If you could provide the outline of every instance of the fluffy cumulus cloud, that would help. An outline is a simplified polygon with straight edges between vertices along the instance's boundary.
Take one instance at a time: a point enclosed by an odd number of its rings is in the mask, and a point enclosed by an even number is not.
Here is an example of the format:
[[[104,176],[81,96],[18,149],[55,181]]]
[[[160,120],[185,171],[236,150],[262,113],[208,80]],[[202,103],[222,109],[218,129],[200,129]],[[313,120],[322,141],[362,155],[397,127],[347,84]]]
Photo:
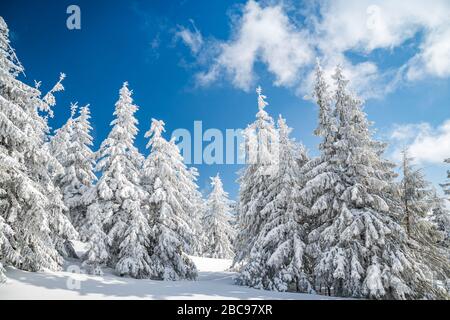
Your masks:
[[[400,125],[396,125],[389,138],[398,146],[402,146],[393,151],[393,157],[396,161],[401,159],[401,148],[408,148],[412,157],[419,163],[438,164],[443,164],[444,160],[450,157],[450,118],[438,127],[434,127],[427,123]]]
[[[255,68],[256,63],[262,63],[273,76],[275,85],[295,88],[302,94],[309,91],[313,63],[316,56],[320,58],[327,73],[330,74],[336,64],[341,64],[356,87],[369,96],[379,96],[393,89],[402,81],[414,81],[428,77],[446,78],[450,76],[450,1],[446,0],[423,1],[419,0],[320,0],[309,2],[307,7],[297,8],[280,1],[260,2],[249,0],[241,9],[237,18],[232,21],[230,38],[224,41],[214,40],[205,44],[199,30],[181,29],[177,35],[188,45],[195,54],[202,50],[208,51],[209,59],[202,55],[202,69],[196,77],[200,85],[207,85],[224,78],[229,79],[236,87],[246,90],[253,86],[256,79]],[[416,50],[412,57],[389,69],[384,69],[369,55],[376,50],[392,50],[404,45],[409,41],[416,43]],[[347,57],[351,54],[356,54],[360,57],[357,63]],[[214,46],[214,50],[207,49]]]
[[[248,90],[253,83],[255,78],[254,69],[255,63],[259,61],[265,64],[267,68],[275,77],[275,85],[291,86],[298,80],[299,70],[312,62],[314,58],[314,54],[305,31],[300,30],[293,25],[284,11],[281,5],[262,7],[254,1],[249,1],[243,9],[242,16],[233,26],[233,34],[230,40],[218,44],[219,48],[219,53],[208,71],[199,74],[198,80],[205,84],[215,81],[220,74],[225,73],[236,87]]]
[[[316,27],[324,37],[318,41],[321,50],[325,56],[331,56],[337,53],[341,54],[351,51],[365,53],[369,53],[376,49],[385,49],[390,50],[402,45],[408,40],[421,35],[421,41],[418,51],[414,57],[405,63],[404,68],[407,80],[414,80],[429,75],[439,77],[448,77],[450,73],[450,2],[446,0],[436,0],[432,1],[414,0],[405,1],[397,0],[339,0],[335,1],[325,1],[321,8],[322,18]]]

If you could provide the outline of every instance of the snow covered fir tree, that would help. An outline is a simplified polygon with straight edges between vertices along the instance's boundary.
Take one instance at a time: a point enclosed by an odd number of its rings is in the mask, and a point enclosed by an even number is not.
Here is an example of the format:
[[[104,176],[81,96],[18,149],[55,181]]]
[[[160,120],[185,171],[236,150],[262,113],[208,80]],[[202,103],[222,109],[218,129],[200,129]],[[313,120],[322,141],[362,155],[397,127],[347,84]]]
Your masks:
[[[440,236],[434,232],[434,227],[428,219],[430,215],[435,214],[434,210],[440,210],[442,206],[435,191],[431,188],[430,183],[426,180],[422,170],[413,164],[414,159],[409,156],[408,150],[405,149],[402,153],[402,179],[400,182],[400,195],[404,214],[403,223],[409,237],[415,238],[417,240],[421,240],[425,243],[433,243]]]
[[[260,212],[262,216],[266,217],[262,223],[261,231],[256,235],[256,240],[240,273],[238,283],[258,288],[281,291],[291,290],[312,293],[313,289],[305,256],[307,229],[306,219],[308,210],[300,201],[299,194],[304,180],[300,170],[308,158],[303,145],[297,145],[289,136],[291,130],[287,125],[285,120],[280,116],[278,121],[279,139],[279,154],[278,169],[272,173],[271,183],[268,187],[264,206]]]
[[[151,248],[150,253],[152,278],[164,280],[195,279],[197,275],[197,271],[193,263],[186,253],[191,251],[191,247],[194,240],[194,231],[188,221],[196,212],[196,199],[191,197],[197,189],[192,172],[185,165],[178,149],[173,140],[167,141],[162,135],[165,130],[163,121],[153,119],[150,130],[145,135],[149,140],[146,148],[151,148],[150,155],[144,160],[142,184],[148,195],[144,203],[152,226],[151,235]]]
[[[219,175],[211,178],[211,183],[212,189],[206,201],[206,212],[203,218],[203,223],[205,243],[204,246],[203,253],[206,257],[226,259],[230,259],[234,257],[233,243],[235,235],[235,231],[232,225],[233,216],[231,212],[230,201],[228,198],[228,194],[224,191],[222,182]]]
[[[438,244],[440,241],[444,247],[447,248],[447,254],[450,254],[450,250],[448,250],[450,243],[450,210],[447,206],[445,199],[439,195],[436,189],[433,189],[431,195],[431,215],[430,220],[441,234],[438,240]]]
[[[59,129],[51,139],[49,146],[52,153],[58,160],[65,170],[56,177],[56,183],[59,187],[62,193],[64,202],[69,211],[68,214],[71,221],[75,228],[79,231],[83,228],[87,207],[84,200],[84,196],[88,190],[92,187],[95,180],[97,179],[93,171],[93,167],[95,163],[95,158],[94,153],[91,149],[93,143],[93,139],[90,134],[92,128],[90,124],[90,114],[89,105],[83,106],[79,111],[79,116],[75,118],[76,112],[78,108],[78,104],[72,104],[71,109],[71,115],[67,122]]]
[[[128,83],[125,82],[120,90],[119,99],[115,106],[114,119],[111,124],[113,126],[111,132],[103,142],[98,153],[97,171],[101,172],[101,177],[86,197],[86,201],[90,204],[87,209],[87,233],[85,237],[89,240],[90,248],[86,256],[85,264],[96,270],[104,263],[114,268],[119,275],[128,275],[139,278],[145,278],[151,274],[148,248],[150,231],[146,214],[142,209],[141,204],[145,194],[140,185],[140,173],[143,157],[134,145],[134,140],[137,133],[137,120],[134,115],[138,108],[132,101],[132,92],[128,88]]]
[[[450,170],[448,170],[447,173],[448,177],[447,175],[448,181],[446,183],[442,184],[442,186],[446,195],[450,196]],[[444,161],[449,164],[450,164],[450,158],[449,158]],[[449,199],[450,201],[450,198]]]
[[[280,215],[285,219],[292,215],[294,221],[302,221],[295,230],[297,237],[288,236],[288,240],[278,251],[276,233],[283,229],[283,218],[271,222],[271,213],[276,215],[277,207],[270,203],[270,192],[255,192],[257,196],[264,195],[258,215],[258,230],[252,234],[256,240],[238,248],[237,256],[244,262],[240,269],[239,283],[259,288],[309,292],[314,291],[340,296],[363,297],[378,299],[442,298],[447,296],[443,288],[435,287],[432,281],[436,271],[445,272],[448,268],[444,261],[431,261],[426,257],[430,252],[410,236],[402,223],[404,213],[399,190],[395,181],[394,164],[381,158],[386,145],[371,138],[370,124],[362,110],[362,102],[347,89],[348,81],[344,78],[342,69],[337,67],[334,76],[336,90],[332,94],[318,63],[314,96],[319,106],[319,126],[315,132],[322,140],[320,147],[321,155],[310,160],[300,168],[295,176],[294,197],[288,203],[298,205],[297,210],[287,210],[291,214]],[[240,223],[238,232],[246,234],[249,227],[244,223],[255,210],[255,206],[239,206]],[[272,170],[266,177],[269,191],[276,185],[277,177]],[[293,239],[297,239],[297,248],[291,251],[298,255],[290,259],[288,248],[292,246]],[[247,187],[248,181],[241,179],[241,190]],[[285,271],[281,267],[292,261],[296,268],[289,264]],[[271,267],[280,267],[280,275],[275,272]],[[280,124],[279,135],[283,136],[283,124]],[[280,142],[277,150],[282,150],[284,144]],[[245,170],[252,168],[253,164],[249,164]],[[280,205],[283,201],[277,200],[275,204]],[[245,197],[241,192],[241,204]]]
[[[425,178],[421,169],[416,167],[413,163],[414,159],[410,157],[407,148],[402,153],[402,179],[400,183],[400,195],[404,213],[403,222],[408,236],[411,240],[414,249],[419,252],[421,258],[429,264],[433,272],[433,278],[444,280],[450,277],[450,263],[448,259],[449,250],[444,243],[448,226],[445,215],[448,214],[443,206],[442,199],[439,198],[435,191],[431,189],[430,184]]]
[[[199,187],[200,172],[185,159],[174,137],[169,138],[164,121],[145,116],[151,122],[149,130],[139,138],[137,106],[127,81],[122,84],[115,104],[110,125],[95,115],[89,104],[71,103],[69,118],[56,131],[51,127],[57,92],[63,91],[64,73],[47,93],[43,93],[41,82],[26,84],[25,70],[11,47],[9,29],[0,16],[0,283],[9,281],[8,274],[24,271],[59,272],[67,262],[81,268],[82,272],[107,279],[113,275],[123,279],[154,285],[157,281],[204,280],[198,259],[212,264],[225,261],[237,285],[265,290],[372,299],[450,299],[450,169],[436,190],[406,149],[399,165],[386,159],[387,143],[376,140],[362,100],[354,94],[342,68],[336,67],[331,82],[317,60],[312,97],[318,108],[318,118],[314,134],[319,141],[318,149],[309,153],[304,145],[292,137],[294,131],[287,125],[295,122],[278,115],[275,122],[261,87],[256,88],[257,117],[243,130],[245,162],[238,174],[239,191],[235,202],[225,189],[231,177],[218,174],[210,179],[210,193]],[[99,125],[94,120],[102,121],[108,130],[103,137],[92,128]],[[180,281],[175,287],[183,288],[197,282]],[[145,137],[146,147],[139,150],[139,139]]]
[[[323,79],[323,73],[319,64],[317,68],[315,93],[321,116],[317,132],[323,137],[322,154],[319,161],[314,160],[308,165],[307,182],[300,195],[310,206],[313,222],[308,238],[310,250],[314,257],[314,267],[312,273],[316,289],[340,296],[365,297],[380,299],[398,299],[430,297],[442,297],[440,290],[433,288],[430,266],[418,254],[399,220],[402,213],[397,211],[399,207],[396,193],[392,191],[394,173],[392,171],[393,165],[381,158],[385,145],[372,139],[366,114],[362,111],[362,101],[349,92],[342,69],[337,66],[334,77],[336,89],[330,100],[329,90]]]
[[[53,116],[52,108],[55,104],[54,92],[64,90],[61,82],[64,78],[64,74],[54,87],[43,97],[39,89],[40,83],[36,83],[36,87],[31,87],[19,80],[19,75],[25,71],[10,45],[8,28],[4,20],[0,16],[0,167],[0,260],[2,264],[15,266],[23,270],[37,271],[45,268],[55,270],[59,269],[63,262],[63,256],[67,254],[65,250],[65,242],[78,236],[65,214],[65,207],[58,189],[53,182],[53,176],[62,170],[57,161],[44,146],[47,141],[49,129],[46,116]]]
[[[236,243],[236,253],[234,261],[234,267],[238,269],[247,261],[251,250],[267,218],[266,212],[262,212],[268,201],[268,197],[269,187],[272,183],[272,177],[273,171],[277,169],[278,161],[278,133],[275,127],[273,119],[265,110],[268,103],[265,96],[262,94],[262,90],[259,86],[257,89],[258,99],[258,112],[256,115],[256,121],[248,126],[244,131],[245,143],[244,147],[246,160],[248,164],[241,173],[239,179],[239,209],[237,234]]]

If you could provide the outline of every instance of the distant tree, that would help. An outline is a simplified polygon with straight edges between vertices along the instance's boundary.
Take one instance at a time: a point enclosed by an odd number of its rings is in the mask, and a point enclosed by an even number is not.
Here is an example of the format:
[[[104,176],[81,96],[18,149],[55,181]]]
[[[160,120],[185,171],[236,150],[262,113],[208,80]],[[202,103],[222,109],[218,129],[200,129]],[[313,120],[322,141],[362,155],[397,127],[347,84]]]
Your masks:
[[[219,175],[211,178],[211,182],[212,190],[206,202],[206,212],[203,218],[203,222],[206,244],[205,242],[204,255],[207,257],[225,259],[232,259],[234,256],[234,252],[232,244],[235,236],[235,232],[231,224],[232,217],[231,214],[230,200],[228,198],[228,194],[224,191],[222,182]]]
[[[442,198],[442,197],[438,195],[436,190],[434,190],[431,197],[431,206],[432,210],[431,217],[431,221],[435,224],[438,231],[442,233],[442,239],[438,242],[448,249],[450,248],[450,211],[446,204],[446,200]]]
[[[404,212],[404,218],[403,220],[408,236],[415,238],[424,236],[425,237],[431,236],[430,233],[422,234],[424,230],[417,229],[427,216],[431,208],[430,205],[430,199],[433,194],[429,182],[426,180],[422,170],[416,168],[413,164],[413,158],[409,156],[408,151],[406,149],[402,151],[402,163],[401,167],[403,176],[400,185],[400,194]]]
[[[445,193],[445,194],[450,196],[450,170],[447,171],[448,179],[449,179],[446,183],[442,184],[442,187]],[[450,163],[450,158],[449,158],[445,160],[446,163]],[[450,197],[449,200],[450,202]]]

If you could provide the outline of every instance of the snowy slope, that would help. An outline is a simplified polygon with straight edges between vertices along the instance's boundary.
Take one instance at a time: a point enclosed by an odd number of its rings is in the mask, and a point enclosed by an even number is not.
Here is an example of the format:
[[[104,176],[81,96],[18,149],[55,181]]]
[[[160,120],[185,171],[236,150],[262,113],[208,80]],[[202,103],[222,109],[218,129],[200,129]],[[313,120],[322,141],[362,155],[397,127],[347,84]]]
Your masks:
[[[0,285],[0,299],[140,299],[293,299],[310,300],[329,299],[329,297],[292,293],[279,293],[254,289],[238,286],[233,283],[233,273],[222,271],[229,266],[230,260],[193,258],[200,270],[198,281],[185,281],[169,282],[146,280],[138,280],[130,278],[121,278],[113,275],[108,269],[103,277],[99,277],[82,274],[75,274],[67,271],[57,272],[45,272],[35,273],[22,271],[7,267],[7,274],[8,280],[6,284]],[[76,288],[76,279],[80,284],[80,289]]]
[[[129,278],[122,278],[114,275],[111,270],[105,270],[105,275],[101,277],[71,272],[79,270],[79,261],[73,260],[68,262],[63,272],[41,272],[37,273],[27,272],[7,267],[7,274],[8,280],[6,284],[0,285],[0,299],[294,299],[309,300],[330,299],[329,297],[294,293],[280,293],[253,289],[235,285],[233,281],[234,273],[227,271],[231,264],[231,260],[192,257],[199,271],[198,281],[178,281],[174,282],[166,281],[140,280]],[[82,247],[78,246],[77,250],[81,251]]]

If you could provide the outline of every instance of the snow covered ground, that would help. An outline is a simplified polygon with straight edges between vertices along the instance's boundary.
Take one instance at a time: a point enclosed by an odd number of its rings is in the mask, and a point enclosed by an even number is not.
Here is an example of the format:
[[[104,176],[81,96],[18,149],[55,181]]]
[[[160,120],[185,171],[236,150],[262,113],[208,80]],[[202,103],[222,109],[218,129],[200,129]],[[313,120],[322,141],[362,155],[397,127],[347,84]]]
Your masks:
[[[0,285],[0,299],[294,299],[307,300],[330,299],[329,297],[294,293],[281,293],[259,290],[238,286],[233,283],[234,273],[226,271],[230,265],[231,261],[227,260],[192,257],[199,270],[199,276],[197,281],[179,281],[175,282],[131,279],[117,277],[109,270],[105,270],[105,275],[101,277],[74,273],[70,270],[79,270],[79,261],[69,261],[64,271],[58,272],[41,272],[37,273],[21,271],[13,268],[7,268],[8,283]]]

